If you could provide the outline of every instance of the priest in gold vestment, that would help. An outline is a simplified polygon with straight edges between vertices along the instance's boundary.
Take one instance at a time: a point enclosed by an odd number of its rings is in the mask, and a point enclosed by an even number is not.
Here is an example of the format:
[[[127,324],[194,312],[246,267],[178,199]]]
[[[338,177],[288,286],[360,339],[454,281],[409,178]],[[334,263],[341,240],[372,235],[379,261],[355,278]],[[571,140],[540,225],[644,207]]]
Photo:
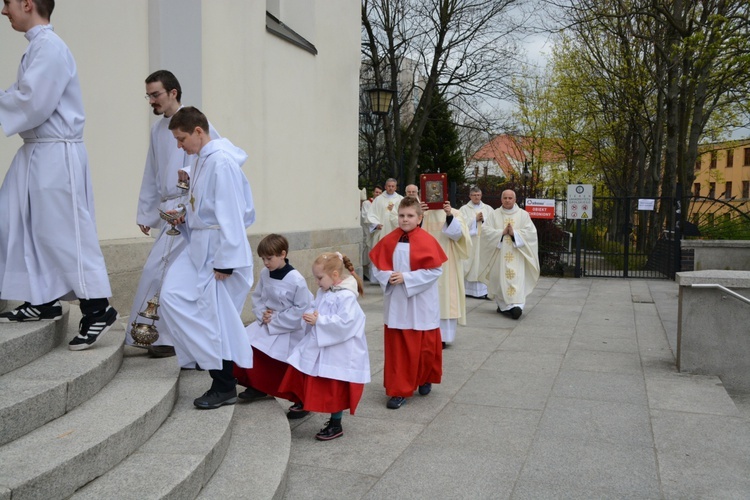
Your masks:
[[[455,340],[456,330],[456,324],[466,326],[466,304],[464,282],[464,262],[471,254],[471,239],[467,225],[462,215],[458,210],[451,208],[450,202],[446,201],[442,209],[427,210],[427,206],[424,202],[422,206],[424,213],[422,228],[437,239],[449,259],[442,264],[442,273],[438,281],[441,317],[440,326],[443,344],[450,344]]]
[[[532,292],[538,280],[540,273],[538,254],[538,242],[536,229],[528,213],[517,206],[515,193],[511,190],[505,190],[502,194],[502,206],[494,211],[484,223],[480,243],[480,280],[488,286],[488,297],[495,300],[498,307],[497,311],[514,319],[520,318],[528,295]]]

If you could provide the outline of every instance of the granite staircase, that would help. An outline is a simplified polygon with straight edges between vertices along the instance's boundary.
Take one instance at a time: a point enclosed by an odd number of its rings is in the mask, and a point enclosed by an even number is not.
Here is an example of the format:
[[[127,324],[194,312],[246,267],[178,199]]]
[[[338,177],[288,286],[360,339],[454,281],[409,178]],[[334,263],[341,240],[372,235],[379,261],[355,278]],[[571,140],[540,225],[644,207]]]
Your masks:
[[[291,438],[283,407],[272,400],[205,411],[194,409],[192,400],[204,392],[210,382],[207,372],[179,369],[174,358],[152,359],[145,350],[124,346],[124,320],[119,322],[91,349],[75,352],[68,350],[67,342],[77,334],[80,311],[64,303],[64,317],[57,321],[0,324],[0,500],[43,499],[102,499],[281,498],[284,493]],[[16,304],[0,304],[7,309]]]

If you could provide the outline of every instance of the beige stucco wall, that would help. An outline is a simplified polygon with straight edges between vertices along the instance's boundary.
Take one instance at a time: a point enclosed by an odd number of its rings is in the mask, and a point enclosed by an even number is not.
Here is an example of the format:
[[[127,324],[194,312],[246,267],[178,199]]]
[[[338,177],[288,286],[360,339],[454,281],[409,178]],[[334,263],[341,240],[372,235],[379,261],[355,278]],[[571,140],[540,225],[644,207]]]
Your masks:
[[[135,208],[148,143],[149,109],[142,97],[144,93],[142,82],[148,70],[147,49],[147,0],[129,0],[127,9],[113,0],[96,1],[68,0],[57,4],[51,20],[55,30],[66,42],[76,58],[86,114],[84,138],[89,154],[90,167],[95,196],[97,223],[100,240],[136,236],[139,232],[134,224]],[[0,66],[0,88],[9,88],[15,80],[18,64],[27,44],[23,34],[11,30],[7,17],[0,18],[0,45],[3,49],[3,62]],[[8,138],[0,137],[0,174],[3,178],[21,141],[17,135]]]
[[[221,134],[249,153],[249,159],[243,168],[253,188],[258,222],[248,231],[251,238],[270,232],[308,235],[297,238],[311,254],[328,247],[345,246],[354,259],[357,255],[350,237],[358,231],[359,201],[357,187],[357,143],[360,5],[350,0],[280,0],[280,16],[318,48],[315,56],[266,32],[265,2],[240,0],[184,0],[185,10],[177,15],[201,16],[194,36],[200,39],[200,48],[184,72],[201,81],[186,82],[201,95],[183,96],[183,104],[198,103]],[[154,28],[154,12],[166,15],[174,11],[172,0],[129,0],[126,5],[116,0],[69,0],[58,2],[51,21],[56,31],[68,44],[77,60],[87,119],[84,139],[89,153],[99,233],[117,293],[128,297],[150,243],[136,228],[134,221],[150,126],[154,118],[144,98],[144,77],[159,67],[170,69],[170,52],[164,53],[164,37],[168,36],[161,24]],[[4,62],[0,67],[0,88],[12,85],[26,41],[22,34],[12,31],[4,17],[0,37]],[[4,176],[20,141],[18,137],[0,138],[0,178]],[[175,58],[184,66],[187,54],[175,54]]]

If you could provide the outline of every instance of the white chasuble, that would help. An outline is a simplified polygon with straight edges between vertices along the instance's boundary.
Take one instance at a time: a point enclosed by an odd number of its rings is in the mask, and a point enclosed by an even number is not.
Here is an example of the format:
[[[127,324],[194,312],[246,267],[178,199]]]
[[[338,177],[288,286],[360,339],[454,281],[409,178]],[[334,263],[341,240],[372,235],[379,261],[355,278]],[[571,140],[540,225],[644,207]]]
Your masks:
[[[390,195],[384,192],[373,200],[372,205],[368,214],[368,218],[372,235],[372,248],[381,240],[380,239],[398,227],[398,206],[403,197],[397,193]],[[378,230],[374,228],[378,225],[382,225],[382,229]]]
[[[427,211],[424,215],[422,227],[438,241],[449,259],[442,264],[442,273],[438,281],[439,297],[440,301],[441,319],[452,319],[457,320],[459,325],[466,325],[466,310],[463,263],[469,256],[471,252],[471,241],[466,223],[458,210],[452,209],[453,218],[450,224],[446,226],[446,212],[441,209]],[[442,339],[447,342],[452,342],[454,338]]]
[[[514,205],[513,209],[498,208],[490,215],[483,226],[480,242],[480,280],[487,285],[489,298],[494,298],[499,305],[523,307],[527,296],[533,291],[540,274],[537,234],[536,229],[527,212]],[[508,223],[513,227],[515,241],[509,236],[501,236]]]
[[[472,250],[470,255],[464,264],[465,279],[470,282],[475,282],[479,281],[480,242],[483,223],[476,220],[476,216],[481,212],[486,222],[493,210],[491,206],[481,202],[477,206],[471,201],[459,209],[468,227],[472,243]]]

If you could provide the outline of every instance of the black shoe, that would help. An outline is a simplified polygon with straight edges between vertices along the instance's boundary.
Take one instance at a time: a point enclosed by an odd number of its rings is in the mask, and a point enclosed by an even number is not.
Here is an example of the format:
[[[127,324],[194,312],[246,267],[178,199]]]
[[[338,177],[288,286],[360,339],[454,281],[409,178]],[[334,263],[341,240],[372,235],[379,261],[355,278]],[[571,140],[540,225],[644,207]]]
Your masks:
[[[289,407],[289,410],[287,414],[287,418],[291,420],[303,418],[309,414],[309,411],[303,410],[303,403],[297,403]]]
[[[419,385],[418,390],[419,394],[423,396],[427,395],[431,392],[432,384],[430,383],[425,383],[427,384]]]
[[[113,307],[108,306],[103,313],[97,316],[90,315],[86,315],[80,320],[79,327],[79,334],[70,341],[68,349],[76,351],[88,349],[105,333],[110,329],[115,322],[118,316],[117,312]]]
[[[388,409],[398,409],[405,404],[407,400],[406,399],[405,397],[395,396],[396,397],[392,397],[388,400],[387,405],[386,405]]]
[[[334,439],[343,436],[343,428],[340,424],[336,425],[331,424],[331,421],[327,421],[325,427],[316,434],[315,438],[322,441],[326,441]]]
[[[55,301],[52,305],[32,305],[28,302],[25,302],[14,310],[5,312],[0,315],[0,322],[20,322],[29,321],[52,320],[57,320],[62,318],[62,308],[59,301]]]
[[[497,309],[497,312],[505,316],[512,317],[512,309],[505,310],[501,310],[499,306]]]
[[[212,390],[209,390],[200,397],[194,400],[194,405],[201,409],[216,409],[224,405],[232,405],[236,403],[237,399],[236,389],[226,392],[220,392]]]
[[[447,348],[448,346],[449,345],[445,342],[442,342],[442,348],[443,350]]]
[[[516,306],[516,307],[511,308],[509,312],[511,317],[515,320],[519,319],[520,318],[522,314],[522,310],[521,308]]]
[[[152,357],[159,358],[171,357],[176,355],[175,350],[173,346],[165,345],[152,346],[147,347],[149,353]]]
[[[272,397],[267,394],[249,386],[248,388],[239,394],[238,397],[244,402],[251,402],[260,400],[265,399],[269,399]]]

